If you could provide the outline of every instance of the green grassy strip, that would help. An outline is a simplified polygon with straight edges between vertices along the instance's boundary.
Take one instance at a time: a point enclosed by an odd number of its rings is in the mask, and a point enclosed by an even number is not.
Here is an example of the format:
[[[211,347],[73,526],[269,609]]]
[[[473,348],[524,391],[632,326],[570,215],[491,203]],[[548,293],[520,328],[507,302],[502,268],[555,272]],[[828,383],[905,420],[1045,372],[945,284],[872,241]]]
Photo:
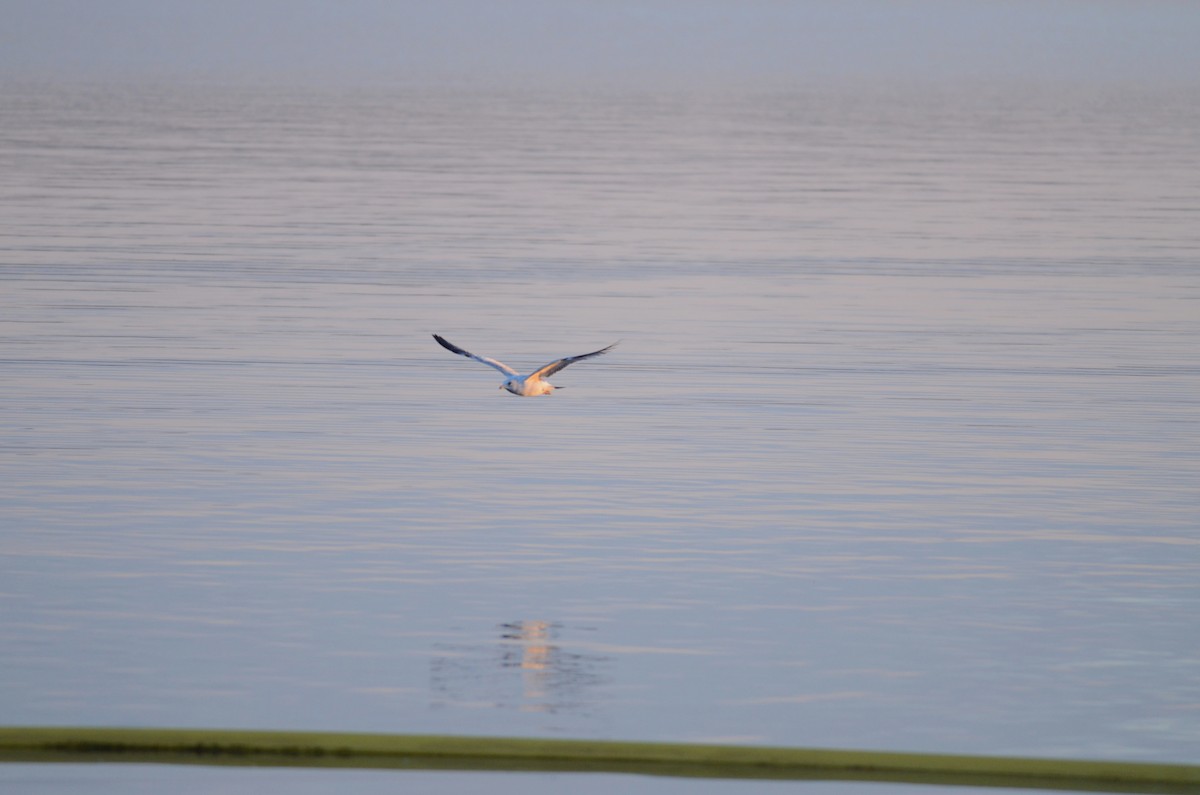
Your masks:
[[[761,747],[521,738],[175,729],[0,727],[0,761],[82,762],[125,761],[282,766],[609,772],[728,778],[840,779],[1123,792],[1200,792],[1200,765],[1185,765]]]

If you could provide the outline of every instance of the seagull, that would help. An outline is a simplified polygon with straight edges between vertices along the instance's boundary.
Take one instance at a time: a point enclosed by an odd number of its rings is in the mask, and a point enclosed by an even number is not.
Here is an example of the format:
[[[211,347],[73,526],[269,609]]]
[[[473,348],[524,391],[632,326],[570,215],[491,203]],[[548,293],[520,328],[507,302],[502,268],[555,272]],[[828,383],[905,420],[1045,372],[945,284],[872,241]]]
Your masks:
[[[433,337],[439,345],[453,353],[469,358],[492,367],[505,375],[506,379],[499,389],[505,389],[514,395],[526,397],[549,395],[559,388],[542,379],[556,373],[575,362],[604,354],[615,347],[615,343],[595,352],[561,358],[546,365],[528,375],[520,375],[510,367],[493,359],[473,354],[451,343],[435,333]]]

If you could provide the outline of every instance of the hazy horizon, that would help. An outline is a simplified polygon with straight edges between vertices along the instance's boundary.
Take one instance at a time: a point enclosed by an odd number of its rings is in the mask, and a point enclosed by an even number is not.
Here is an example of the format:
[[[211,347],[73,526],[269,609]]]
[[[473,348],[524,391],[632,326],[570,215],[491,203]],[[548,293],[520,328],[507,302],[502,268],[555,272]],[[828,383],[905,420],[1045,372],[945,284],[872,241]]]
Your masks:
[[[435,4],[358,0],[337,4],[272,0],[196,3],[113,0],[107,2],[11,0],[2,4],[6,23],[0,33],[0,72],[10,78],[211,79],[378,82],[428,79],[613,82],[623,84],[824,81],[854,79],[1077,81],[1192,84],[1200,74],[1200,4],[1075,1],[956,3],[945,0],[822,2],[700,0],[586,1],[517,0],[502,4],[457,0]]]

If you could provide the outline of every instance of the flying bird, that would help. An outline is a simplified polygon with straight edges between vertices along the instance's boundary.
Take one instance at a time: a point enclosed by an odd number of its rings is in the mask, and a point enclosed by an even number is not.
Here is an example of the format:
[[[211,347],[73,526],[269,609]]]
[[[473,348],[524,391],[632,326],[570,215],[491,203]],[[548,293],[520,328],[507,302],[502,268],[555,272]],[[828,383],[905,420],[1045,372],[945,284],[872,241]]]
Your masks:
[[[549,395],[559,388],[542,379],[556,373],[575,362],[604,354],[615,347],[616,343],[596,351],[580,355],[565,357],[552,362],[527,375],[520,375],[512,368],[496,360],[473,354],[451,343],[435,333],[433,337],[439,345],[453,353],[469,358],[494,368],[506,376],[506,381],[498,388],[505,389],[515,395],[525,397]]]

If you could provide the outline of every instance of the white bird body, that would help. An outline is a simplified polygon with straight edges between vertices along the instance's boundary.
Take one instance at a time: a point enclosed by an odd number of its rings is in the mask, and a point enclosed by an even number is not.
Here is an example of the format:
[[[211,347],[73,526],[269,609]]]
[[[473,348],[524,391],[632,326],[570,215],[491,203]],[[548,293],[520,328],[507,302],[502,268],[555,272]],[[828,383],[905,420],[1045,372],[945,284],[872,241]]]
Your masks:
[[[500,388],[505,389],[513,394],[524,397],[550,395],[557,388],[548,382],[538,379],[534,380],[531,376],[513,376],[505,381]]]
[[[543,379],[556,373],[574,362],[604,354],[613,348],[615,343],[595,352],[561,358],[550,363],[527,375],[518,374],[514,369],[494,359],[473,354],[449,342],[435,333],[434,338],[442,347],[454,353],[487,365],[499,371],[507,377],[499,388],[518,396],[527,397],[550,395],[558,388]]]

